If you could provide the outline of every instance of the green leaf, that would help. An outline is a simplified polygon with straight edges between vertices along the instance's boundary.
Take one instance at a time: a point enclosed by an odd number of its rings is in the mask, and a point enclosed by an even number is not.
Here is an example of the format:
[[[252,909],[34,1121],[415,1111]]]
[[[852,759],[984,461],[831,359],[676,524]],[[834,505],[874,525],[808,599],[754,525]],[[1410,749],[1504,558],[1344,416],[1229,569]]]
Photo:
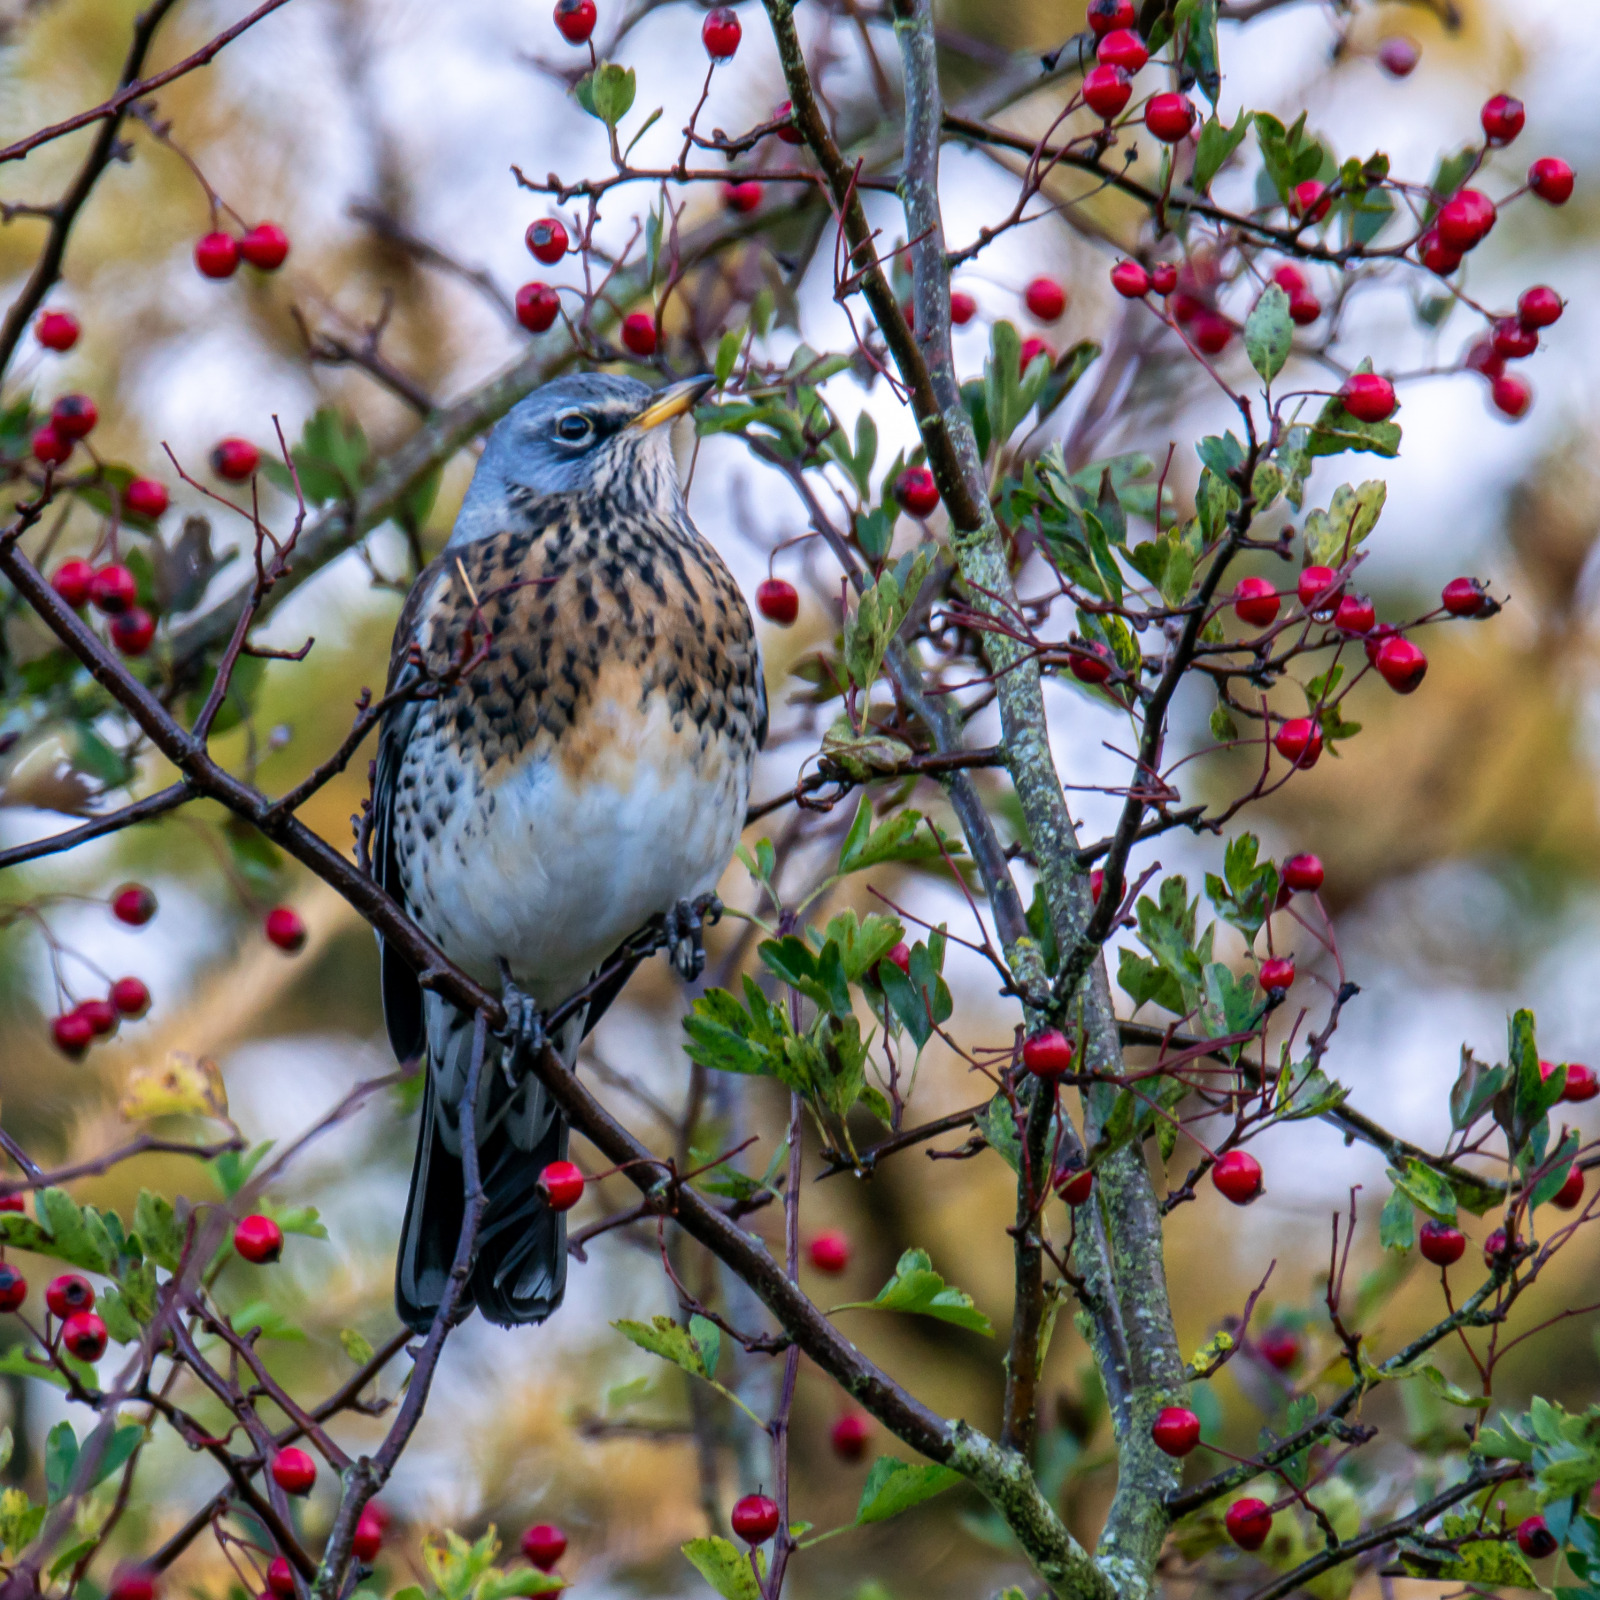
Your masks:
[[[1289,312],[1289,296],[1277,283],[1271,283],[1263,291],[1246,319],[1243,334],[1247,356],[1259,376],[1269,385],[1283,368],[1292,350],[1293,325]]]
[[[238,1193],[263,1159],[270,1153],[275,1141],[265,1141],[247,1152],[228,1150],[218,1155],[209,1165],[225,1197],[231,1198]]]
[[[960,1481],[961,1475],[949,1467],[930,1462],[910,1463],[897,1458],[880,1456],[874,1462],[864,1485],[856,1516],[856,1524],[862,1526],[883,1522],[931,1498]]]
[[[872,1301],[851,1303],[850,1308],[885,1310],[926,1315],[991,1336],[993,1332],[989,1319],[976,1308],[970,1296],[955,1286],[947,1286],[942,1276],[932,1269],[928,1253],[913,1247],[902,1254],[892,1278]]]
[[[658,1315],[648,1324],[627,1320],[614,1321],[611,1325],[638,1346],[678,1366],[693,1376],[708,1379],[712,1378],[712,1368],[707,1365],[707,1348],[714,1360],[721,1340],[714,1344],[703,1344],[692,1332],[669,1317]]]
[[[1457,1131],[1464,1131],[1472,1125],[1509,1081],[1509,1070],[1501,1066],[1489,1067],[1478,1061],[1464,1045],[1461,1054],[1461,1068],[1450,1094],[1452,1126]]]
[[[713,1589],[725,1600],[762,1600],[761,1591],[748,1556],[727,1540],[716,1536],[689,1539],[681,1548],[684,1555]]]
[[[22,1345],[13,1345],[0,1351],[0,1374],[40,1379],[64,1390],[69,1387],[68,1379],[54,1366],[44,1359],[34,1360]]]
[[[97,1299],[96,1309],[101,1316],[111,1339],[120,1344],[128,1344],[139,1340],[142,1332],[139,1322],[132,1313],[118,1288],[107,1288]]]
[[[1390,1168],[1387,1175],[1397,1188],[1409,1195],[1416,1205],[1437,1219],[1453,1225],[1457,1219],[1456,1197],[1448,1179],[1414,1157],[1408,1157],[1401,1168]]]
[[[894,813],[875,829],[871,827],[872,809],[869,799],[863,796],[841,852],[838,871],[841,876],[885,863],[940,859],[943,854],[959,856],[963,848],[959,840],[945,838],[930,821],[925,828],[921,812],[909,809]]]
[[[1010,1104],[1002,1094],[996,1094],[976,1119],[976,1125],[990,1147],[1018,1174],[1021,1169],[1021,1140]]]
[[[601,62],[599,66],[583,77],[575,87],[575,94],[582,109],[614,129],[633,104],[636,92],[636,76],[634,70],[609,62]]]
[[[1247,112],[1240,116],[1232,128],[1225,128],[1215,113],[1205,122],[1199,133],[1190,181],[1192,189],[1198,194],[1205,194],[1215,177],[1244,139],[1251,124],[1252,114]]]
[[[79,1453],[79,1445],[70,1421],[63,1420],[54,1425],[47,1434],[44,1464],[50,1504],[58,1503],[70,1483]]]
[[[554,1574],[542,1572],[535,1568],[522,1568],[507,1570],[492,1568],[478,1580],[472,1591],[472,1600],[511,1600],[557,1593],[568,1587],[567,1581]]]
[[[175,1272],[180,1263],[185,1229],[178,1221],[172,1203],[148,1190],[141,1190],[134,1209],[133,1223],[145,1255],[157,1265]]]
[[[35,1199],[36,1214],[49,1235],[48,1253],[77,1266],[114,1276],[117,1253],[102,1218],[92,1207],[81,1208],[61,1189],[47,1188],[37,1192]],[[12,1235],[11,1215],[6,1218],[7,1237]]]
[[[1421,1369],[1421,1375],[1436,1395],[1447,1403],[1465,1408],[1480,1410],[1487,1409],[1492,1402],[1489,1396],[1471,1394],[1447,1378],[1437,1366],[1427,1365]]]
[[[1413,1203],[1405,1191],[1396,1186],[1382,1209],[1379,1221],[1379,1238],[1382,1249],[1407,1252],[1414,1247],[1416,1238],[1415,1213]]]
[[[22,1489],[9,1488],[0,1492],[0,1541],[14,1557],[36,1538],[47,1509],[43,1504],[34,1505]]]
[[[700,1354],[706,1377],[714,1377],[720,1354],[721,1332],[717,1325],[701,1315],[695,1314],[690,1317],[689,1330],[692,1340]]]
[[[307,1337],[303,1329],[293,1322],[286,1312],[265,1300],[256,1300],[230,1315],[229,1323],[239,1334],[248,1334],[252,1329],[259,1330],[260,1337],[291,1342],[304,1342]]]
[[[359,1367],[364,1366],[373,1359],[375,1352],[369,1341],[357,1330],[350,1328],[340,1329],[339,1337],[342,1348],[349,1359]]]
[[[1386,503],[1387,487],[1382,480],[1368,480],[1355,489],[1347,484],[1336,489],[1326,512],[1315,510],[1307,516],[1304,527],[1305,546],[1309,564],[1340,566],[1371,533]]]
[[[1402,434],[1399,424],[1392,421],[1364,422],[1352,416],[1336,396],[1329,399],[1313,425],[1305,442],[1306,454],[1312,458],[1333,455],[1348,451],[1364,452],[1392,458],[1398,455]]]
[[[745,329],[735,328],[724,334],[719,344],[714,367],[715,376],[719,386],[725,385],[732,372],[743,344]]]

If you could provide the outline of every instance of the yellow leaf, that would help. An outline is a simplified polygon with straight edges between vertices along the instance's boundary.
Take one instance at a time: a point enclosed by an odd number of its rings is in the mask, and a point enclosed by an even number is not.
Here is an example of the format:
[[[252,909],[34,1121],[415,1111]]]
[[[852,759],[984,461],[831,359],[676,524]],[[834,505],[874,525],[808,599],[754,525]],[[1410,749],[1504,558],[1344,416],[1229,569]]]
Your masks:
[[[139,1120],[174,1114],[200,1115],[228,1120],[228,1104],[226,1091],[220,1071],[215,1062],[173,1050],[164,1065],[141,1065],[129,1072],[119,1110],[124,1119]]]

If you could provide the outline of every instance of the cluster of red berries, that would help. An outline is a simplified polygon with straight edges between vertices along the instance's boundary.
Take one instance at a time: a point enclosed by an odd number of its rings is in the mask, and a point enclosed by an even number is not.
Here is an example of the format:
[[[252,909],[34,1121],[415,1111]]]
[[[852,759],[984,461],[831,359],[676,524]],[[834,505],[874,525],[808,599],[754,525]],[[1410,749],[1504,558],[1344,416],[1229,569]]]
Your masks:
[[[194,263],[201,274],[212,279],[226,279],[233,275],[242,261],[263,271],[276,271],[287,258],[290,246],[288,236],[282,228],[272,223],[260,223],[238,238],[223,230],[215,230],[202,236],[194,247]]]
[[[31,448],[34,458],[47,468],[61,465],[69,458],[76,443],[91,432],[98,420],[98,410],[92,398],[79,394],[70,394],[61,397],[54,402],[49,419],[32,435]]]
[[[1489,331],[1472,345],[1464,359],[1464,367],[1481,375],[1489,382],[1491,403],[1505,416],[1515,421],[1526,412],[1532,400],[1532,388],[1520,374],[1506,370],[1507,361],[1527,358],[1538,350],[1540,331],[1560,320],[1565,304],[1554,289],[1545,285],[1533,285],[1518,298],[1516,313],[1494,319]]]
[[[77,1274],[63,1274],[52,1280],[46,1287],[46,1307],[51,1317],[60,1321],[60,1346],[76,1359],[91,1362],[98,1360],[107,1347],[108,1335],[103,1319],[93,1310],[96,1300],[95,1291],[85,1278]],[[25,1301],[29,1289],[25,1278],[8,1264],[0,1262],[0,1312],[16,1312]],[[50,1343],[50,1331],[47,1323],[46,1340]]]
[[[107,997],[86,999],[52,1019],[52,1037],[56,1047],[71,1059],[81,1059],[95,1041],[115,1034],[122,1019],[137,1020],[145,1015],[151,1005],[151,995],[145,983],[137,977],[127,976],[116,980],[111,986]]]
[[[114,561],[96,568],[80,557],[63,561],[50,580],[58,597],[75,610],[91,604],[110,619],[108,629],[113,644],[124,656],[139,657],[149,649],[156,631],[156,620],[150,611],[138,604],[138,585],[129,567]]]

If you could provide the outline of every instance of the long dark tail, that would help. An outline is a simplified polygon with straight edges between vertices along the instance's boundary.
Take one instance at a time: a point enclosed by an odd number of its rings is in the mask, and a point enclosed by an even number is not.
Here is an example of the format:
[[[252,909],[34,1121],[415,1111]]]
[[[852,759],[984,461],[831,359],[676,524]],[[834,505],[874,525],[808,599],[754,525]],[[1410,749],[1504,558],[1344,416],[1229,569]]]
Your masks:
[[[536,1184],[546,1165],[567,1156],[568,1124],[531,1072],[511,1089],[500,1066],[501,1047],[491,1039],[481,1071],[476,1116],[480,1179],[487,1202],[473,1266],[457,1315],[464,1316],[475,1304],[489,1321],[504,1326],[542,1322],[559,1306],[565,1289],[567,1258],[565,1216],[545,1205]],[[428,1057],[421,1126],[397,1265],[396,1302],[400,1320],[419,1333],[427,1331],[442,1302],[466,1213],[459,1112],[470,1063],[474,1020],[430,992],[424,996]],[[576,1037],[564,1043],[575,1053]]]

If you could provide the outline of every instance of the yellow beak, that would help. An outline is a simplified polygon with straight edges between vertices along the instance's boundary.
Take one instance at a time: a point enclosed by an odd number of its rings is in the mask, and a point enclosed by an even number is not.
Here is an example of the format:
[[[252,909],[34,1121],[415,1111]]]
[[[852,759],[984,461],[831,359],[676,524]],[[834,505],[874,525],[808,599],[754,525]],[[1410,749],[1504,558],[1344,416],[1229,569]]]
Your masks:
[[[641,429],[649,429],[678,417],[687,412],[716,385],[716,379],[708,374],[674,383],[660,391],[649,406],[633,420],[631,426]]]

